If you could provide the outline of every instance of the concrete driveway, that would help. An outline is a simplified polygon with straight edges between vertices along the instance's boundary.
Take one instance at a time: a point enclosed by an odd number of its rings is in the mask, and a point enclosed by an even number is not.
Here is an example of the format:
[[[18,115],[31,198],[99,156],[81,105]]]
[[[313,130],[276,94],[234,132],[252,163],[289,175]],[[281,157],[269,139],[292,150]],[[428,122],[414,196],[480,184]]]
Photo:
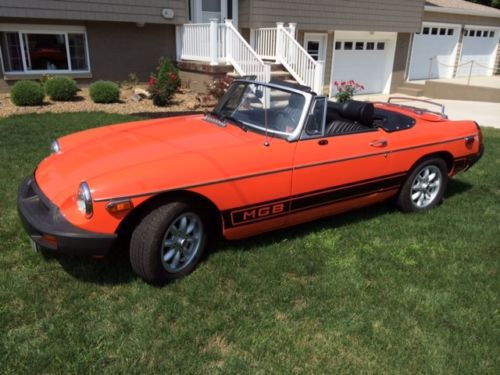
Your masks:
[[[430,100],[445,105],[445,112],[451,120],[473,120],[477,122],[482,126],[500,128],[500,103],[466,101],[425,98],[426,97],[419,97],[418,99]],[[411,101],[411,97],[405,95],[397,94],[385,95],[377,94],[375,95],[358,95],[353,98],[357,100],[376,101],[387,101],[389,96],[395,96],[409,98],[409,101],[404,101],[404,104],[432,109],[435,111],[439,109],[417,101]]]

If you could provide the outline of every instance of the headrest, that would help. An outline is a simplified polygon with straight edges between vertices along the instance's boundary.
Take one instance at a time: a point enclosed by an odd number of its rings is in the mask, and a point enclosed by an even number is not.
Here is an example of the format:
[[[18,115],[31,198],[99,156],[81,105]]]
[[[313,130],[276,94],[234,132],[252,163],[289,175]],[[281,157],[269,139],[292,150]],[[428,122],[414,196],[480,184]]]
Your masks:
[[[289,106],[293,108],[299,108],[303,107],[304,103],[304,98],[302,95],[298,94],[291,94],[289,100]]]
[[[342,103],[330,103],[329,106],[333,107],[339,114],[342,117],[348,120],[355,121],[362,124],[367,126],[371,126],[373,122],[374,112],[374,105],[369,102],[356,101],[352,100]]]

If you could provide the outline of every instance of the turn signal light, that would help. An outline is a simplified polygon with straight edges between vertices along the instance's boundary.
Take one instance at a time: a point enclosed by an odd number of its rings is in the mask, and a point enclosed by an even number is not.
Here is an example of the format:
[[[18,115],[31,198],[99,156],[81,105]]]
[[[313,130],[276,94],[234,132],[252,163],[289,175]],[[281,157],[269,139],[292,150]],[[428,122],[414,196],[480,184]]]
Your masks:
[[[52,246],[56,248],[57,248],[58,242],[56,237],[52,235],[44,234],[42,236],[42,240]]]
[[[106,209],[111,213],[117,213],[125,211],[127,211],[133,208],[133,203],[129,200],[121,200],[119,201],[111,201],[106,205]]]

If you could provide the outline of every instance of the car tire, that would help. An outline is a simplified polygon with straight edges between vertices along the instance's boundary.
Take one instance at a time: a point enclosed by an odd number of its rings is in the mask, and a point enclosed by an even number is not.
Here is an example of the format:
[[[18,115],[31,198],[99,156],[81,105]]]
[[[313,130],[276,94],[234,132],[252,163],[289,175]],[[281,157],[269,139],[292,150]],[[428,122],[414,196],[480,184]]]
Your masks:
[[[405,212],[416,212],[425,211],[434,207],[441,202],[448,182],[448,171],[446,162],[443,159],[434,157],[425,159],[416,165],[408,176],[399,193],[396,201],[398,208]]]
[[[145,215],[132,233],[130,244],[130,259],[133,270],[148,283],[155,285],[161,285],[185,276],[194,270],[202,257],[206,247],[208,234],[208,221],[204,212],[186,202],[173,202],[161,206]]]

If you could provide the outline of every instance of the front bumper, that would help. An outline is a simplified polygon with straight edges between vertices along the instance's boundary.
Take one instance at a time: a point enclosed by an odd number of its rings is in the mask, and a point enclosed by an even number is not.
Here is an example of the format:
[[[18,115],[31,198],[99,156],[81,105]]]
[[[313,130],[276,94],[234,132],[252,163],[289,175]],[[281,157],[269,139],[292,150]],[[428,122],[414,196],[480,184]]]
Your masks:
[[[99,256],[104,256],[110,251],[115,243],[117,238],[117,234],[103,234],[83,230],[75,226],[66,220],[55,205],[43,194],[37,185],[33,177],[24,178],[19,188],[17,202],[19,215],[22,223],[26,231],[33,241],[42,247],[55,252],[74,255]]]

